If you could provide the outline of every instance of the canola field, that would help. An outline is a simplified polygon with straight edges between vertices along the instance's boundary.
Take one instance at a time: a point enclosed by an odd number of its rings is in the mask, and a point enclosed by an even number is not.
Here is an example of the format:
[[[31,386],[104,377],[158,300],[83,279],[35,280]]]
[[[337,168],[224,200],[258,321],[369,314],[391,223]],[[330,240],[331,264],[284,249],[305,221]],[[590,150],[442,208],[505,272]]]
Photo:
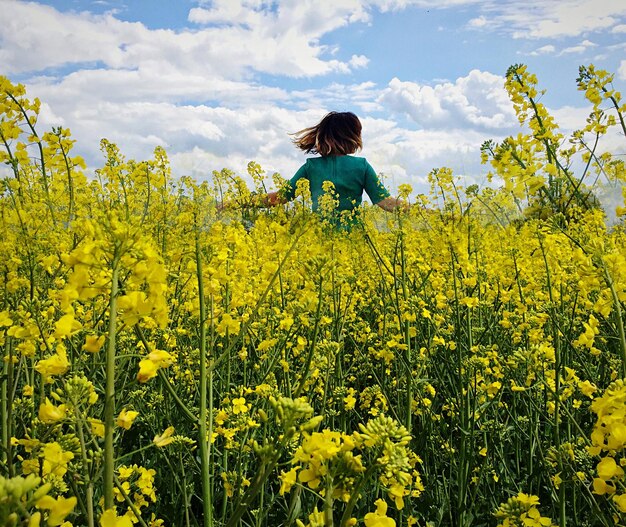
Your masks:
[[[38,100],[30,100],[22,87],[0,77],[0,159],[4,164],[0,202],[0,325],[1,367],[0,524],[15,526],[308,526],[626,526],[626,236],[619,206],[617,222],[609,227],[592,189],[599,176],[622,187],[626,177],[624,158],[596,148],[607,132],[623,132],[626,109],[607,72],[583,66],[577,84],[593,108],[586,124],[566,139],[543,106],[535,77],[519,64],[507,71],[507,88],[520,120],[520,134],[498,144],[488,141],[481,148],[486,171],[503,186],[466,187],[445,167],[430,172],[431,194],[415,196],[407,185],[399,190],[413,205],[410,211],[388,215],[364,206],[362,225],[345,232],[311,213],[305,188],[292,204],[267,211],[254,206],[256,191],[282,184],[278,175],[271,182],[255,162],[245,179],[224,169],[206,183],[171,175],[166,153],[158,147],[149,161],[127,160],[114,144],[102,140],[103,163],[93,178],[86,178],[84,162],[73,154],[69,129],[37,130]],[[238,204],[223,213],[216,206],[224,200]]]

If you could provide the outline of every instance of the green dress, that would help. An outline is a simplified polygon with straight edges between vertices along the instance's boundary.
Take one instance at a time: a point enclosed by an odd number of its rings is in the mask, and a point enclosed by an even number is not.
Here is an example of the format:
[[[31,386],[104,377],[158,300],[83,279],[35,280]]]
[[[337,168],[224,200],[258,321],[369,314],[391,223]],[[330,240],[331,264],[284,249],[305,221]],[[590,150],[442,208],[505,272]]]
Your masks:
[[[290,180],[289,185],[284,192],[285,199],[292,200],[295,196],[296,183],[301,179],[308,179],[312,199],[313,211],[317,211],[319,206],[319,199],[324,193],[323,184],[326,180],[332,182],[339,201],[337,210],[339,214],[345,211],[352,211],[361,205],[364,190],[374,204],[390,196],[388,190],[383,186],[374,170],[365,158],[346,155],[331,155],[308,159]]]

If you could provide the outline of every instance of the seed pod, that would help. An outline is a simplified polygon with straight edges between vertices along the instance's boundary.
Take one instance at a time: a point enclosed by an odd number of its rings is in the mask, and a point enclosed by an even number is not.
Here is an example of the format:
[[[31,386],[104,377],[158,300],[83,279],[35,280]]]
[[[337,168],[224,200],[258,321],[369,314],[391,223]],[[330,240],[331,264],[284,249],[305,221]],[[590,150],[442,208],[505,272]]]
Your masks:
[[[37,501],[48,493],[52,487],[52,483],[45,483],[45,484],[38,488],[34,493],[32,497],[32,501]]]
[[[20,477],[10,479],[10,484],[7,488],[8,493],[17,500],[20,500],[24,492],[24,479]]]

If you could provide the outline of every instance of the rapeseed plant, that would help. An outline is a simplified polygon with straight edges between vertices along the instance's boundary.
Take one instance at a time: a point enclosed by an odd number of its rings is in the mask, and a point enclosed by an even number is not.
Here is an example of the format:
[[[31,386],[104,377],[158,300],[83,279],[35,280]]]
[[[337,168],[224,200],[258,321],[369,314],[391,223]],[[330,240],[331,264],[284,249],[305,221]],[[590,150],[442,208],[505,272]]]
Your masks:
[[[336,195],[330,186],[321,202],[322,218],[309,212],[310,194],[302,183],[293,204],[267,212],[256,207],[259,193],[267,192],[263,168],[252,162],[247,169],[254,188],[228,169],[215,173],[212,184],[173,178],[164,149],[157,148],[151,161],[130,161],[108,140],[101,142],[104,164],[90,180],[67,129],[57,128],[38,136],[36,126],[40,103],[27,98],[24,88],[0,77],[0,160],[6,163],[0,199],[0,343],[2,349],[0,503],[1,522],[18,525],[227,525],[479,525],[545,525],[625,523],[626,503],[624,480],[626,343],[623,305],[626,300],[626,246],[622,224],[609,230],[593,196],[592,179],[599,175],[623,182],[623,161],[591,146],[614,126],[623,127],[624,108],[611,76],[590,66],[581,70],[579,86],[594,107],[586,124],[564,149],[564,137],[540,100],[536,78],[520,65],[509,69],[506,86],[525,131],[498,144],[485,143],[483,153],[502,189],[465,188],[445,166],[429,173],[431,191],[409,212],[381,217],[370,207],[344,225],[335,216]],[[215,204],[226,196],[243,208],[218,216]],[[575,155],[587,166],[581,175],[572,173]],[[274,174],[273,185],[279,189],[285,180]],[[408,200],[412,189],[403,186],[400,194]]]

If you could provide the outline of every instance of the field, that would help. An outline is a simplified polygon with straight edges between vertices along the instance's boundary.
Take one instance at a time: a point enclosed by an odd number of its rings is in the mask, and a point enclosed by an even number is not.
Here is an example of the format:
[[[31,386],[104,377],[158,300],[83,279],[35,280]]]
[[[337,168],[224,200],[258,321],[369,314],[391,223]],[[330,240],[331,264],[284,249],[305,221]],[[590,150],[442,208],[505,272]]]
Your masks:
[[[623,187],[626,177],[624,158],[598,149],[610,129],[626,134],[625,108],[608,72],[582,67],[578,87],[593,106],[589,119],[571,138],[564,138],[539,100],[536,78],[519,65],[507,72],[507,88],[520,120],[520,134],[499,144],[484,142],[483,161],[501,187],[467,188],[445,167],[430,172],[431,194],[415,196],[407,185],[399,192],[414,204],[410,211],[388,215],[365,206],[361,226],[339,230],[311,212],[305,188],[292,204],[267,211],[253,205],[268,183],[261,167],[251,161],[247,181],[224,168],[207,183],[173,176],[162,148],[148,161],[127,160],[114,144],[102,140],[103,164],[89,180],[82,160],[73,154],[69,130],[57,128],[39,135],[36,123],[40,102],[29,100],[23,88],[0,76],[0,158],[6,165],[0,198],[0,342],[3,358],[1,383],[0,524],[23,526],[367,526],[626,526],[626,335],[626,236],[619,206],[617,223],[609,228],[592,190],[598,177]],[[224,200],[236,206],[220,212],[216,205]]]

